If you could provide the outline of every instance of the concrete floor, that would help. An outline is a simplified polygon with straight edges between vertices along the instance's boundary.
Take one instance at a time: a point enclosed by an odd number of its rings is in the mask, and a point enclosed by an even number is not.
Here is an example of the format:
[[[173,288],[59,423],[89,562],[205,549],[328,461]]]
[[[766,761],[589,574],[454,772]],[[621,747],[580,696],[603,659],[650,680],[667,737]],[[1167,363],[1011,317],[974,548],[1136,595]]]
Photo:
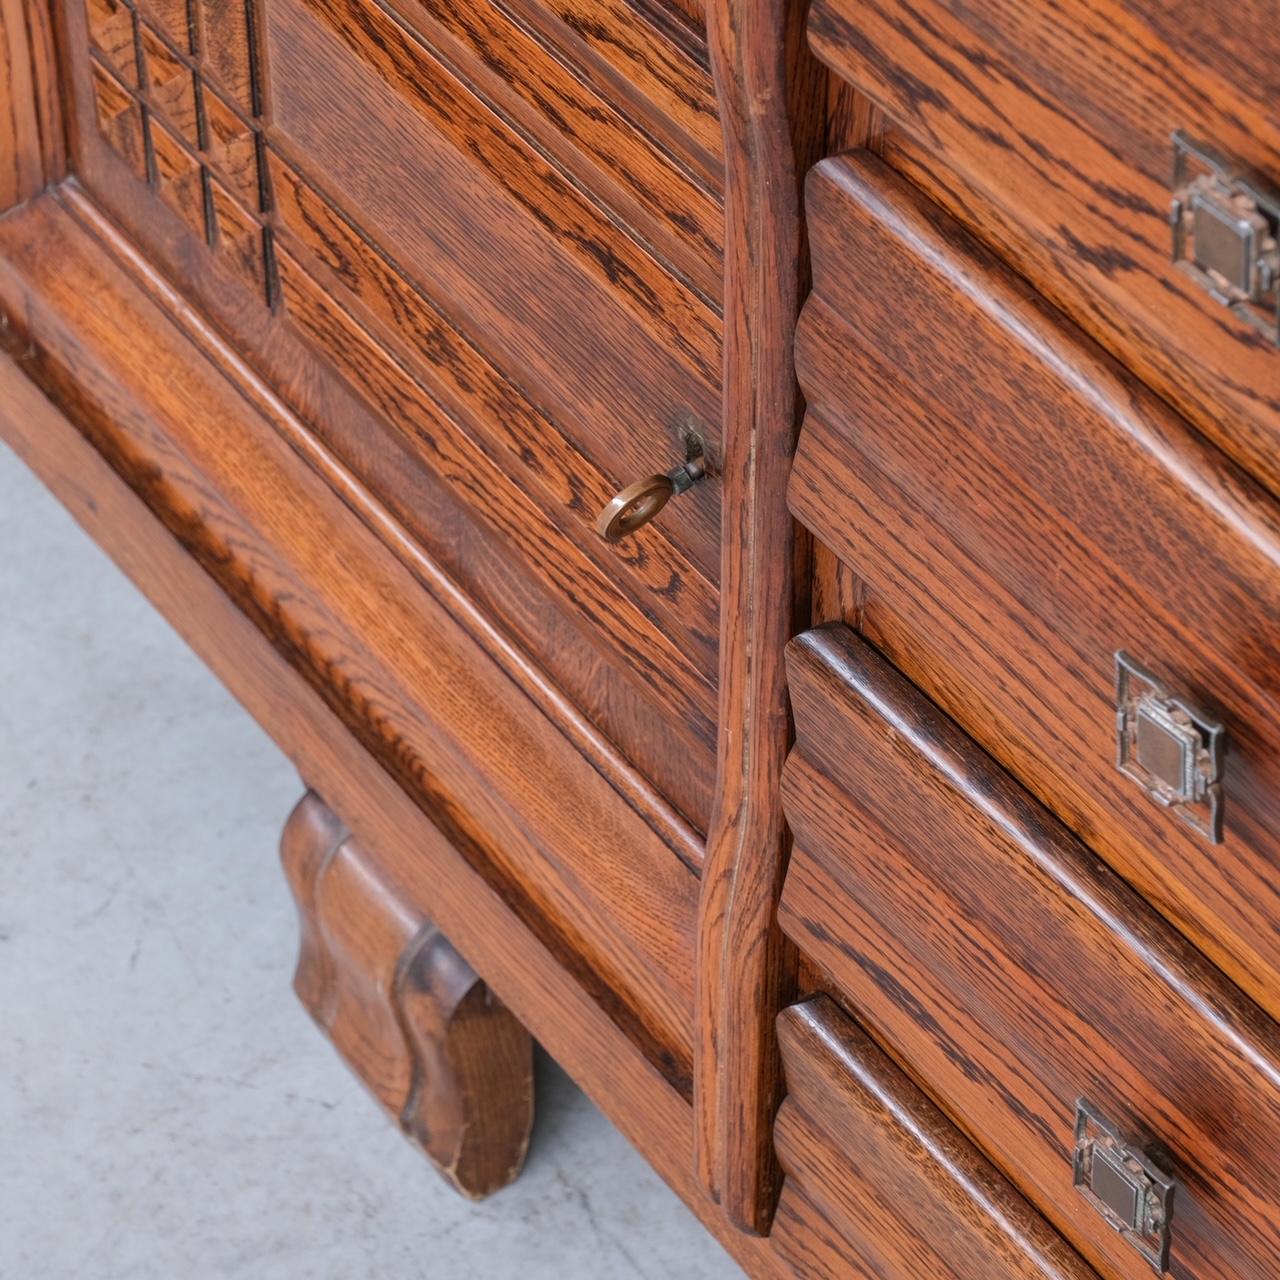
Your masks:
[[[539,1122],[528,1168],[514,1187],[478,1207],[458,1199],[385,1120],[296,1004],[290,989],[297,928],[274,850],[282,821],[301,791],[290,766],[137,593],[8,452],[0,447],[0,1276],[5,1280],[359,1280],[661,1277],[665,1280],[726,1280],[741,1273],[587,1099],[551,1063],[542,1063]]]

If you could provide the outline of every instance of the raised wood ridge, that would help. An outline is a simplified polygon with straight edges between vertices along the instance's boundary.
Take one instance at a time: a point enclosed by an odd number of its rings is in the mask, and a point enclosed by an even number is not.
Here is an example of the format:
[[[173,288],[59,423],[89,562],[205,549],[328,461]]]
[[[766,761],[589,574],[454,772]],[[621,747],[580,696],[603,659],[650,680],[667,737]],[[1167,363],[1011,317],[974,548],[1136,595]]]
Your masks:
[[[273,390],[377,500],[407,546],[418,545],[521,667],[569,711],[581,739],[597,739],[602,765],[643,804],[688,865],[699,865],[712,803],[716,708],[720,491],[714,475],[622,554],[600,545],[592,527],[596,510],[625,482],[686,457],[690,432],[704,436],[714,467],[719,453],[719,318],[571,174],[500,114],[424,36],[431,23],[423,7],[405,4],[403,20],[384,8],[316,6],[283,0],[268,7],[259,37],[266,69],[260,163],[269,180],[273,270],[279,275],[277,315],[245,305],[243,283],[217,253],[191,271],[206,249],[166,202],[139,198],[136,175],[101,139],[79,91],[78,153],[84,181],[162,270],[189,290]],[[366,103],[369,134],[357,155],[341,100]],[[418,157],[406,170],[365,163],[368,150]],[[469,27],[448,40],[479,39],[486,31]],[[560,307],[574,311],[581,324],[559,324]],[[87,41],[71,14],[70,43]],[[563,92],[593,91],[573,76]],[[664,188],[655,170],[644,175],[655,192]],[[613,358],[618,344],[634,355],[630,363]],[[112,22],[136,20],[122,7]]]
[[[1237,318],[1172,263],[1169,232],[1173,129],[1182,128],[1273,181],[1280,172],[1280,141],[1274,109],[1280,46],[1271,0],[1240,0],[1226,9],[1192,0],[1103,0],[1057,5],[1022,4],[1016,0],[914,0],[907,21],[898,0],[816,0],[810,31],[818,55],[879,104],[892,122],[885,155],[907,169],[1075,319],[1188,415],[1203,433],[1280,494],[1280,367],[1274,343]]]
[[[824,132],[825,87],[803,55],[802,7],[777,0],[714,0],[706,12],[726,147],[726,231],[724,373],[724,502],[719,740],[716,798],[699,907],[695,1110],[700,1177],[735,1226],[748,1231],[767,1232],[781,1184],[770,1135],[781,1086],[773,1017],[789,995],[788,963],[773,919],[788,847],[776,782],[790,737],[782,651],[802,612],[795,529],[786,508],[785,489],[799,413],[791,341],[806,270],[798,187],[810,151]]]
[[[62,111],[57,78],[52,12],[46,0],[0,0],[0,211],[27,200],[63,175],[65,163]]]

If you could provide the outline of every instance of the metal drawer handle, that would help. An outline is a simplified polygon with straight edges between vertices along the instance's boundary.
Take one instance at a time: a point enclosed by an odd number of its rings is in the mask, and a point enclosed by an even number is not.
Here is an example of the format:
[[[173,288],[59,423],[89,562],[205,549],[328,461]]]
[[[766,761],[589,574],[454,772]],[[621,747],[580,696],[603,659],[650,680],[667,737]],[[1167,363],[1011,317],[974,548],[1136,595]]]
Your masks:
[[[1124,652],[1116,653],[1116,673],[1118,769],[1139,783],[1158,804],[1169,808],[1212,843],[1219,844],[1223,839],[1225,732],[1222,726],[1183,700],[1172,695],[1163,682]]]
[[[1127,1239],[1159,1275],[1168,1271],[1172,1236],[1174,1179],[1152,1161],[1148,1153],[1127,1139],[1083,1097],[1077,1103],[1073,1173],[1073,1184],[1114,1229]]]
[[[606,542],[615,543],[650,523],[665,507],[672,497],[685,493],[706,475],[704,455],[699,451],[687,461],[665,474],[654,474],[631,484],[619,491],[603,509],[597,522],[597,532]]]
[[[1170,216],[1173,235],[1173,261],[1219,301],[1271,339],[1280,344],[1280,192],[1262,178],[1179,130],[1174,135],[1173,199]]]

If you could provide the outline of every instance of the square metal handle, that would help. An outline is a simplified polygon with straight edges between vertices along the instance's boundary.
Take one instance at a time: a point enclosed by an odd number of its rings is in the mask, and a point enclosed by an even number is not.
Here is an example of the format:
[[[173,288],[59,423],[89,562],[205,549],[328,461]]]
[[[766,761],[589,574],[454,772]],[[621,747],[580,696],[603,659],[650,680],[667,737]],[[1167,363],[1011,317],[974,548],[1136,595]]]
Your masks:
[[[1117,761],[1120,771],[1140,784],[1155,802],[1174,811],[1183,820],[1216,845],[1223,840],[1225,732],[1221,725],[1173,693],[1159,678],[1124,652],[1116,653]]]
[[[1123,1235],[1159,1275],[1168,1271],[1172,1239],[1174,1179],[1151,1161],[1149,1154],[1127,1139],[1085,1098],[1077,1102],[1073,1172],[1073,1184],[1115,1231]]]

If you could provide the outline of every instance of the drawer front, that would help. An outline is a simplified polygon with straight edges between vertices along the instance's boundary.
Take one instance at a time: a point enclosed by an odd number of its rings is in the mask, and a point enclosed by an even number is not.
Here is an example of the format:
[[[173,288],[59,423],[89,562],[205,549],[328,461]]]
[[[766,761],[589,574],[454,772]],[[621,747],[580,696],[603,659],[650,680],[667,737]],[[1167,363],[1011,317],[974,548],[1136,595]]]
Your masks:
[[[712,798],[718,652],[721,195],[716,176],[694,174],[681,158],[683,131],[642,95],[615,104],[604,78],[563,59],[551,38],[560,20],[546,13],[541,31],[496,3],[257,0],[249,6],[212,0],[65,0],[71,78],[77,90],[76,166],[83,180],[163,269],[206,308],[289,404],[387,509],[404,542],[436,563],[572,705],[631,761],[694,829],[705,829]],[[606,546],[595,519],[615,492],[643,477],[676,469],[701,447],[709,475],[623,546]],[[679,58],[650,27],[636,46]]]
[[[840,1236],[840,1257],[826,1273],[847,1276],[851,1271],[882,1280],[908,1280],[944,1276],[957,1280],[1088,1280],[1096,1276],[905,1075],[824,995],[783,1011],[778,1024],[788,1094],[776,1121],[776,1145],[787,1179],[783,1194],[782,1222],[791,1221],[791,1207],[804,1200],[816,1207]]]
[[[1150,1143],[1156,1168],[1174,1180],[1170,1273],[1182,1280],[1252,1280],[1272,1272],[1280,1241],[1280,1049],[1275,1028],[1184,940],[880,656],[844,626],[811,632],[793,643],[788,662],[798,740],[786,771],[784,800],[796,843],[781,903],[781,925],[857,1010],[858,1016],[1093,1264],[1112,1278],[1151,1274],[1140,1247],[1160,1245],[1123,1235],[1072,1182],[1081,1098],[1139,1152]],[[1081,1151],[1102,1131],[1085,1117]]]
[[[1276,294],[1269,290],[1254,322],[1229,312],[1185,267],[1174,266],[1169,220],[1174,195],[1175,129],[1212,146],[1264,183],[1280,184],[1280,131],[1275,107],[1280,38],[1272,0],[1243,0],[1225,7],[1184,0],[1073,0],[1051,5],[1002,0],[816,0],[811,17],[812,40],[821,58],[876,101],[927,153],[969,185],[997,210],[991,218],[971,205],[965,210],[986,236],[1009,237],[1024,270],[1033,268],[1071,303],[1079,320],[1186,407],[1202,430],[1280,492],[1280,351],[1276,346]],[[1226,263],[1243,245],[1229,220],[1205,212],[1201,252]],[[1200,160],[1188,159],[1187,183],[1212,172]],[[1263,218],[1264,239],[1274,231],[1274,216]],[[1216,227],[1226,239],[1216,246],[1208,233]]]
[[[1273,501],[1137,382],[873,157],[861,155],[823,164],[809,182],[816,289],[802,320],[797,359],[809,407],[790,490],[793,511],[867,583],[866,630],[892,659],[1261,1002],[1280,1013],[1280,885],[1273,871],[1280,856],[1280,527]],[[1169,696],[1200,707],[1199,719],[1225,728],[1222,844],[1198,829],[1211,821],[1214,791],[1184,806],[1117,769],[1117,655],[1121,650],[1168,685]],[[1126,704],[1155,693],[1135,674],[1125,677]]]

